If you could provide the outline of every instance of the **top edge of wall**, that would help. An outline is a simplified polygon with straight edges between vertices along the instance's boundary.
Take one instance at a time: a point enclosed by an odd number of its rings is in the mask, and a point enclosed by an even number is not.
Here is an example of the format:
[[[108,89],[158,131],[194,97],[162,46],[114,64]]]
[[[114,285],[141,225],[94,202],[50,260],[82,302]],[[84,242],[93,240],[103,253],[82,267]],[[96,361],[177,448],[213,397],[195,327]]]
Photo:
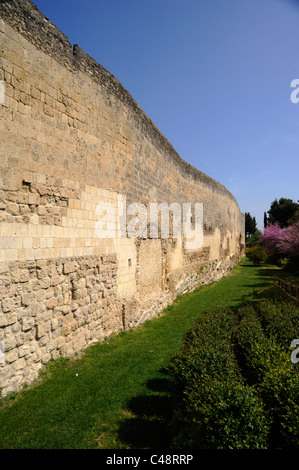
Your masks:
[[[0,0],[0,18],[7,23],[21,34],[30,42],[57,61],[72,71],[80,70],[97,82],[105,86],[108,92],[113,94],[115,97],[129,105],[141,121],[149,136],[153,138],[157,145],[162,148],[165,153],[168,153],[174,164],[184,173],[186,177],[191,179],[195,182],[199,182],[216,192],[230,198],[238,205],[236,199],[225,186],[199,170],[181,158],[174,148],[140,107],[130,94],[123,86],[117,78],[86,53],[77,45],[72,46],[65,34],[61,31],[29,0]]]

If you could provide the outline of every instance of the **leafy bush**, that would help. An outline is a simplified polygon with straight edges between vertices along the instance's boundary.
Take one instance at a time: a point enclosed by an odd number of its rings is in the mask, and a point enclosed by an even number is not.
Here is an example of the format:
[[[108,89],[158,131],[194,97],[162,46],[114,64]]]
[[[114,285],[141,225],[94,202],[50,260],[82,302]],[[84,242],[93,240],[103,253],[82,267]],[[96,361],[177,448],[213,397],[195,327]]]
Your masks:
[[[238,313],[240,319],[235,336],[237,353],[241,362],[244,374],[251,384],[255,383],[256,388],[264,403],[270,420],[272,424],[271,435],[271,445],[275,447],[299,447],[299,377],[294,364],[290,361],[290,354],[286,353],[275,341],[273,335],[268,337],[264,334],[261,322],[256,312],[252,306],[239,308]],[[273,322],[272,329],[278,331],[278,315],[276,321],[276,330]],[[266,312],[266,308],[261,308],[259,312]],[[275,311],[274,305],[271,311]],[[268,313],[270,308],[268,304]]]
[[[292,340],[299,337],[299,308],[294,302],[287,300],[262,300],[256,304],[255,308],[267,337],[273,337],[278,345],[286,352],[288,352]]]
[[[228,376],[226,380],[213,377],[207,374],[202,376],[199,380],[188,386],[184,391],[184,404],[177,407],[175,418],[175,436],[171,445],[175,448],[215,448],[220,449],[265,448],[269,429],[267,425],[262,403],[255,393],[254,389]]]
[[[259,265],[263,262],[268,258],[268,251],[263,247],[259,245],[254,245],[254,246],[246,248],[246,255],[250,261],[252,261],[255,265]]]
[[[218,308],[201,315],[194,323],[185,336],[181,349],[172,362],[169,370],[176,389],[176,406],[173,422],[173,448],[278,448],[299,447],[299,385],[298,366],[291,362],[289,346],[292,339],[298,337],[298,307],[285,300],[272,300],[266,299],[245,304],[234,310],[227,308]]]
[[[256,232],[246,239],[246,245],[247,247],[251,247],[256,245],[259,244],[262,232],[258,230]]]
[[[218,308],[200,316],[186,335],[181,350],[174,359],[169,370],[177,391],[177,404],[173,422],[174,435],[173,447],[180,448],[266,448],[268,428],[262,402],[253,389],[244,383],[231,348],[231,340],[235,322],[232,310],[225,308]]]

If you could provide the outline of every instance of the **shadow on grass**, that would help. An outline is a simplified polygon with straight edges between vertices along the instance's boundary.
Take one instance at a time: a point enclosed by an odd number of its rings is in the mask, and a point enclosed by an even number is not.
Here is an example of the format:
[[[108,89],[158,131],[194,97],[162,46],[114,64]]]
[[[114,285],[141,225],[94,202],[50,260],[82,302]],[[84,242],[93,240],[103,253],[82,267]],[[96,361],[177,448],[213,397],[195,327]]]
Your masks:
[[[250,288],[255,290],[257,289],[261,289],[269,286],[269,282],[270,281],[266,280],[263,282],[255,283],[253,287],[252,284],[243,284],[242,287]]]
[[[247,264],[243,263],[245,264],[242,263],[241,267],[245,267],[256,268],[256,267],[253,263]]]
[[[166,371],[162,369],[159,373],[163,373],[163,377],[155,379],[149,380],[146,384],[149,390],[149,394],[134,397],[127,403],[127,410],[131,411],[132,417],[126,419],[120,423],[118,431],[118,437],[125,445],[135,449],[159,448],[164,449],[169,448],[171,440],[170,424],[173,414],[174,407],[172,395],[172,386]]]
[[[256,283],[255,282],[253,287],[251,284],[244,284],[244,287],[251,287],[255,289],[259,289],[268,287],[272,285],[271,281],[275,275],[279,277],[280,272],[282,271],[278,268],[273,267],[273,265],[268,265],[264,264],[266,265],[261,265],[259,270],[257,271],[256,276],[260,277],[260,282]],[[257,268],[257,266],[246,264],[247,265],[242,265],[242,267],[244,266],[249,267],[253,267]]]
[[[267,265],[265,265],[263,270],[262,267],[259,272],[259,274],[263,277],[267,277],[267,278],[279,275],[279,274],[281,271],[282,270],[278,268],[274,268],[271,266],[267,267]]]

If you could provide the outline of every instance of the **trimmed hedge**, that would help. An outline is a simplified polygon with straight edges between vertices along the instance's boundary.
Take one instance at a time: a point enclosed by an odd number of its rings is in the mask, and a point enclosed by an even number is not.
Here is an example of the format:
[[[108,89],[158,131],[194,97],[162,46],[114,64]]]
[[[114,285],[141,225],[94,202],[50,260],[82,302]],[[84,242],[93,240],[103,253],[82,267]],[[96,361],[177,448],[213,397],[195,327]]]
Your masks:
[[[299,337],[299,308],[287,301],[272,300],[264,300],[243,305],[237,309],[217,308],[199,316],[185,336],[181,349],[171,363],[169,370],[176,392],[175,400],[176,404],[173,420],[173,437],[172,448],[236,448],[282,448],[299,447],[299,373],[298,365],[291,362],[289,347],[292,339]]]
[[[172,446],[176,448],[265,448],[269,429],[264,411],[262,402],[255,392],[253,388],[244,383],[231,348],[231,340],[235,323],[233,311],[227,308],[218,308],[200,316],[186,336],[180,352],[173,360],[170,369],[170,375],[177,388],[177,404],[173,422],[174,437]]]
[[[267,323],[272,326],[272,330],[278,329],[278,319],[282,306],[272,305],[268,303],[261,305],[256,312],[252,306],[245,307],[238,309],[239,321],[235,336],[237,353],[245,375],[250,383],[254,384],[265,405],[271,424],[271,435],[270,446],[284,448],[299,446],[299,379],[298,370],[290,359],[290,354],[283,350],[275,340],[274,336],[267,336],[264,332],[258,313],[265,312],[276,312],[273,317],[275,321]]]
[[[292,340],[299,337],[299,309],[294,302],[286,300],[263,300],[258,302],[255,308],[258,315],[261,321],[261,323],[266,335],[273,338],[282,348],[285,352],[289,352],[290,345]]]

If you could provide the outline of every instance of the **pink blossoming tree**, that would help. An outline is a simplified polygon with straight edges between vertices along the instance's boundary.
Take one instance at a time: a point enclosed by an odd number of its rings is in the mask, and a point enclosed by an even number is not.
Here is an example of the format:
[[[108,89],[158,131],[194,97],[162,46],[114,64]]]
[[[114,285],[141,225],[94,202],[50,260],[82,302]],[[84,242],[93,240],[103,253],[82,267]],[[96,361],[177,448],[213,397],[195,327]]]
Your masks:
[[[270,255],[275,255],[277,252],[281,251],[279,249],[280,244],[282,241],[284,237],[284,229],[282,229],[277,223],[275,224],[271,224],[264,228],[264,231],[260,238],[260,242],[262,246],[267,249]]]
[[[291,258],[299,258],[299,224],[298,222],[284,229],[283,237],[279,244],[279,249],[286,257]]]
[[[265,248],[266,248],[270,256],[278,259],[284,256],[288,258],[292,261],[299,259],[299,223],[297,222],[283,229],[277,224],[271,224],[264,228],[264,232],[260,238],[260,244]]]

